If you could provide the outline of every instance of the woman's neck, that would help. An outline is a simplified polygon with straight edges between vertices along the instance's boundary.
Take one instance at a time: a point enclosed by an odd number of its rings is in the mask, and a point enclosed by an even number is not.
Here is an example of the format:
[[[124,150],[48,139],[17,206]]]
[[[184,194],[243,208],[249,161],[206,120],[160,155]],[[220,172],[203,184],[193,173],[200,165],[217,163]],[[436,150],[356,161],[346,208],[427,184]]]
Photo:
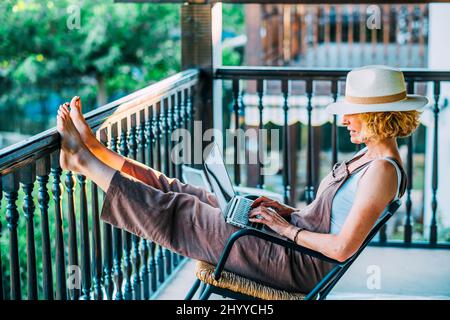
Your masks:
[[[390,138],[375,142],[368,141],[366,144],[367,148],[367,152],[364,156],[369,159],[373,159],[378,158],[389,156],[396,158],[400,158],[399,157],[398,147],[396,138]]]

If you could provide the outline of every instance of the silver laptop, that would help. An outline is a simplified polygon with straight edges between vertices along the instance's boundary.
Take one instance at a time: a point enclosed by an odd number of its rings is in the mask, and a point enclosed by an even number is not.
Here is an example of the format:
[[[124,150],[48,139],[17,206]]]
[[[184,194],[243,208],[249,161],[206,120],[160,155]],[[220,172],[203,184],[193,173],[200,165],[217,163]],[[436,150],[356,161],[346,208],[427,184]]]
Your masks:
[[[206,173],[213,191],[218,201],[221,210],[227,223],[234,225],[241,228],[251,228],[276,236],[279,235],[263,224],[250,222],[248,216],[253,200],[244,197],[236,194],[224,163],[223,158],[216,143],[214,143],[207,157],[206,157],[204,165]]]

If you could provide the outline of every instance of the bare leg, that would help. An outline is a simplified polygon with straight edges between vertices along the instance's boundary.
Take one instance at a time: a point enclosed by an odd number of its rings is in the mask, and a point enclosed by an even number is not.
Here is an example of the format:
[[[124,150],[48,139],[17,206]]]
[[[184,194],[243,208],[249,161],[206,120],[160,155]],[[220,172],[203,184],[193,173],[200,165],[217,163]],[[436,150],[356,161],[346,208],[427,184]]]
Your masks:
[[[81,101],[80,97],[76,96],[71,99],[70,105],[70,116],[72,119],[74,125],[78,131],[80,135],[82,141],[91,152],[100,160],[112,168],[120,171],[125,161],[125,157],[124,157],[105,147],[96,137],[87,123],[82,113],[82,108]]]
[[[70,103],[70,116],[81,137],[82,141],[95,157],[99,159],[109,167],[127,174],[147,184],[165,192],[171,191],[185,193],[196,196],[201,201],[217,207],[218,203],[214,195],[203,189],[187,184],[183,183],[177,179],[173,178],[169,178],[162,173],[156,170],[134,160],[124,157],[105,147],[95,136],[85,119],[82,113],[81,101],[79,97],[75,96]],[[68,106],[69,102],[64,105]]]
[[[57,122],[57,130],[61,136],[61,141],[60,164],[62,169],[67,170],[84,175],[89,179],[93,181],[106,193],[110,184],[112,178],[116,170],[110,167],[98,159],[86,146],[83,142],[70,116],[68,106],[66,105],[61,105],[58,111]]]

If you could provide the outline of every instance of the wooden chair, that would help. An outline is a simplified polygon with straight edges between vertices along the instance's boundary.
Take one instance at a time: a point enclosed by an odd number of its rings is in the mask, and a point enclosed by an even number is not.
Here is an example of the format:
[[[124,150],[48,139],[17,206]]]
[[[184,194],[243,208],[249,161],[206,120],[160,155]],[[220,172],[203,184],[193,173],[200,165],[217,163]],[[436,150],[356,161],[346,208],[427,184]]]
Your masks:
[[[252,300],[256,299],[269,300],[324,300],[341,278],[363,251],[381,228],[391,218],[401,205],[401,200],[396,200],[389,204],[382,216],[374,226],[361,246],[355,254],[344,262],[340,262],[329,258],[320,253],[304,247],[300,246],[289,240],[285,240],[251,229],[243,229],[239,230],[230,236],[218,262],[217,267],[205,262],[198,262],[196,273],[197,279],[189,291],[185,299],[190,301],[198,290],[201,284],[203,285],[200,295],[200,300],[207,300],[213,293],[233,299]],[[224,267],[235,242],[240,238],[246,236],[252,236],[260,238],[331,263],[336,264],[331,271],[320,281],[316,285],[310,292],[302,292],[294,293],[272,288],[224,270]]]

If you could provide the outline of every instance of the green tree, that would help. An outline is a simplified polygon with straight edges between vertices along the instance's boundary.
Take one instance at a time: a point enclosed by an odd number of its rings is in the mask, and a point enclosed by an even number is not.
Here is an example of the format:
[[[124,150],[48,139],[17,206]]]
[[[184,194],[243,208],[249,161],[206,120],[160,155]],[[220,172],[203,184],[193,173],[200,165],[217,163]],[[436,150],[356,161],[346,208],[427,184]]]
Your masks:
[[[179,70],[180,53],[179,36],[179,5],[116,3],[112,0],[106,1],[90,0],[79,1],[57,0],[53,1],[31,0],[9,0],[0,2],[0,13],[2,20],[0,27],[0,110],[23,118],[26,105],[39,103],[46,109],[45,102],[52,95],[64,100],[75,94],[82,96],[88,101],[91,108],[105,103],[114,95],[121,95],[149,84]],[[11,120],[7,123],[3,122],[0,130],[12,130],[6,126],[15,122]]]

